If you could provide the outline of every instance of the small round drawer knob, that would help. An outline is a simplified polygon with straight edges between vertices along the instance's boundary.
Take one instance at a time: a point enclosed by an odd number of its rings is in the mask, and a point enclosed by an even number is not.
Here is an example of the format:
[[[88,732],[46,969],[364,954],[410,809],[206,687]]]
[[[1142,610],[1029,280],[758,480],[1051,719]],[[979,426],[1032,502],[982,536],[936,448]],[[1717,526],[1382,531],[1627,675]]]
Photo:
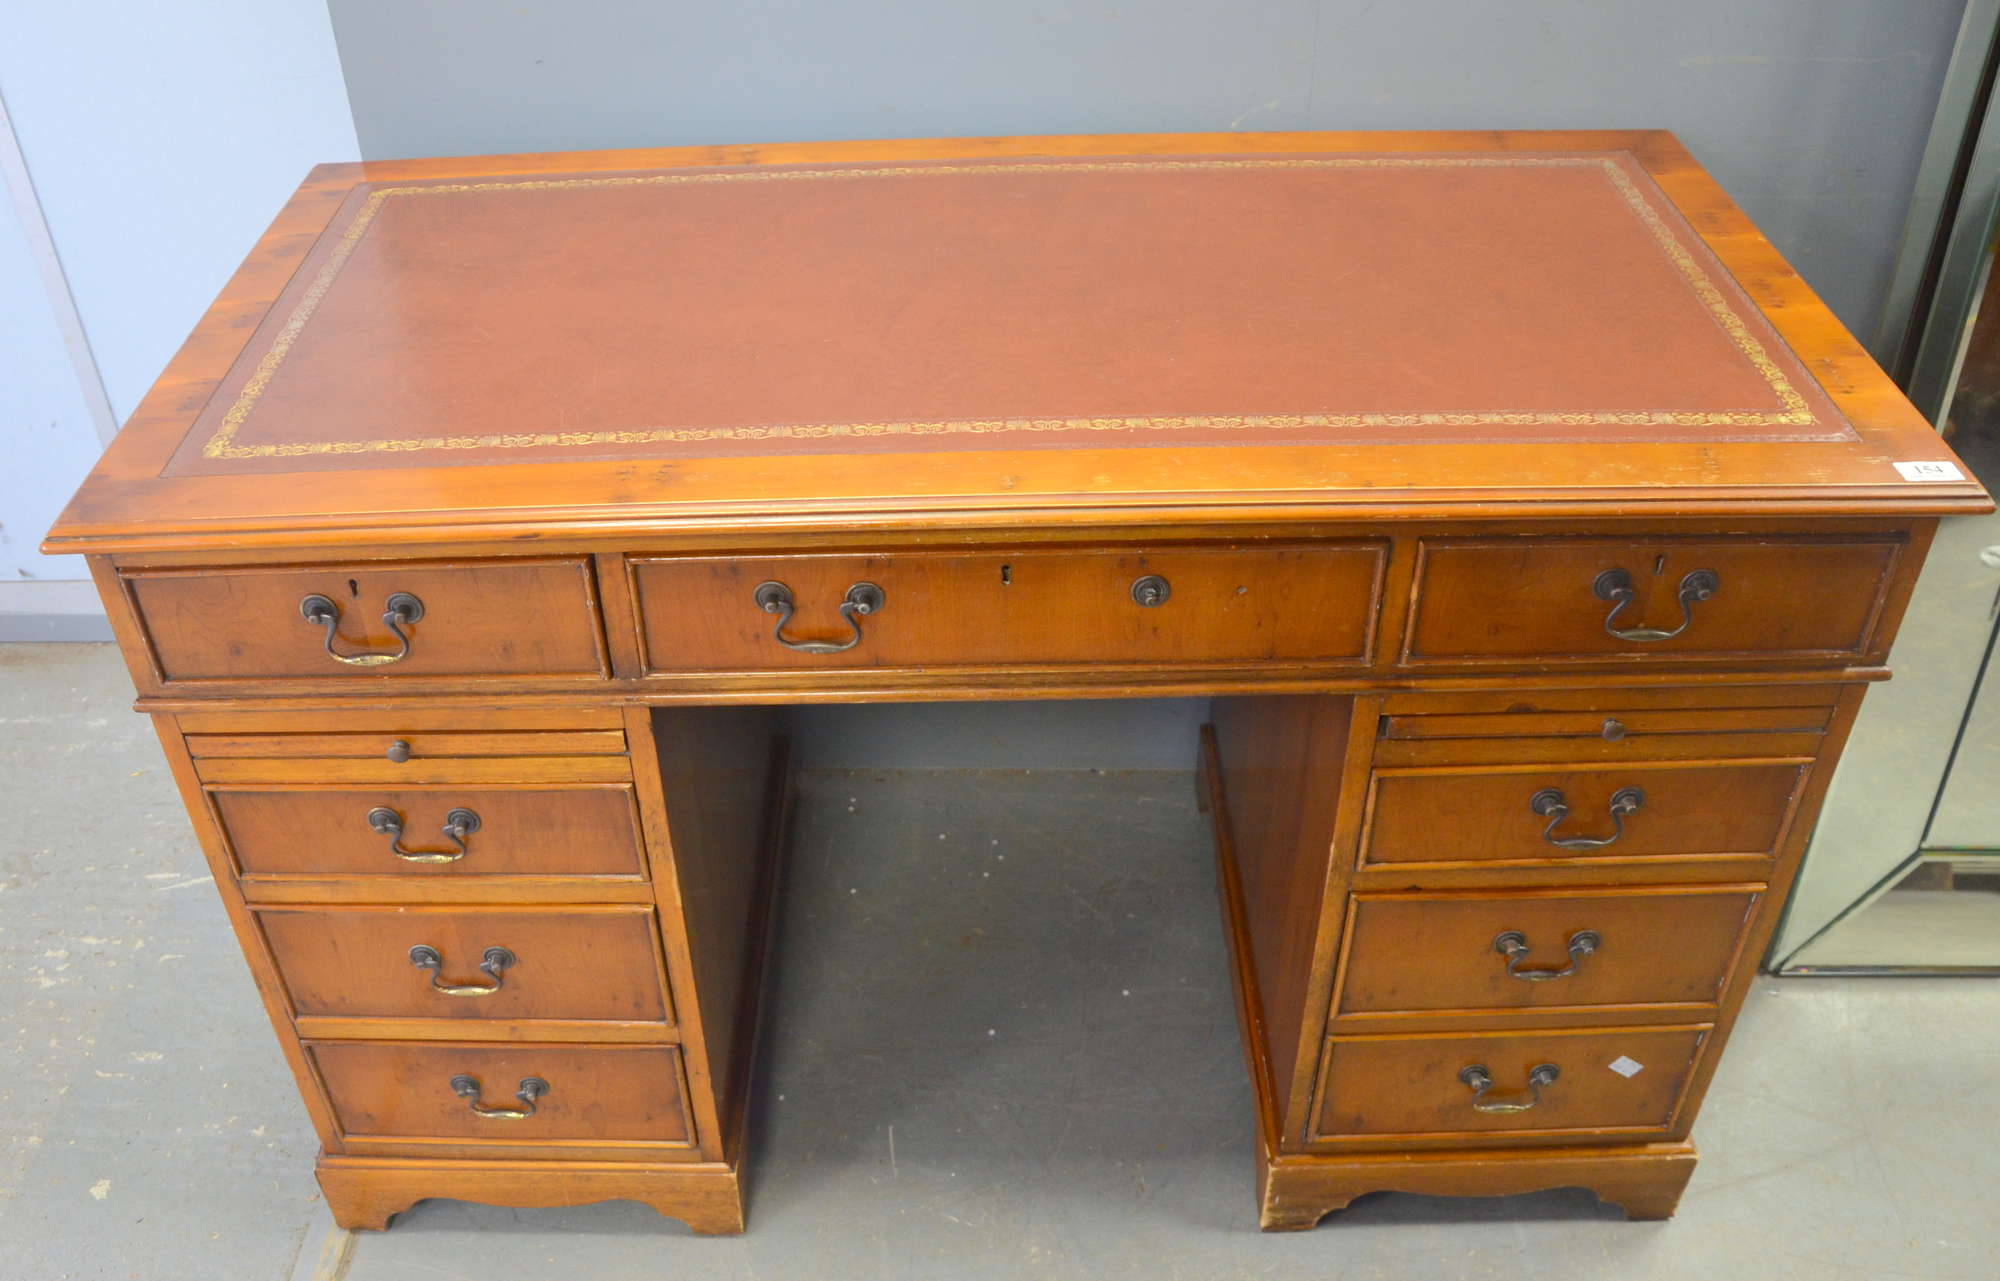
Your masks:
[[[1171,594],[1170,582],[1160,575],[1145,575],[1135,580],[1131,585],[1130,594],[1133,600],[1142,607],[1156,607],[1166,602]]]
[[[386,756],[389,761],[400,764],[406,763],[411,759],[412,751],[410,744],[404,740],[398,739],[391,743],[386,752]]]
[[[1602,736],[1604,740],[1611,742],[1618,742],[1626,736],[1627,728],[1623,723],[1614,718],[1607,718],[1602,723]]]

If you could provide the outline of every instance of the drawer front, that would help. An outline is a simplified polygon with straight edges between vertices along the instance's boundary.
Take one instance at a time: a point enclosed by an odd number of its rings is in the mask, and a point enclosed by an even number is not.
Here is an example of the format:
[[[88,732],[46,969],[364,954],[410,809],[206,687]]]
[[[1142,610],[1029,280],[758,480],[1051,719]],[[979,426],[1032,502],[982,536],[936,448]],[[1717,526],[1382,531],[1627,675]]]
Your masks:
[[[1368,864],[1714,855],[1772,856],[1785,830],[1810,760],[1603,763],[1375,770],[1372,778],[1361,861]]]
[[[637,810],[629,783],[560,787],[506,786],[212,787],[206,793],[244,875],[287,876],[343,875],[436,877],[537,875],[635,877],[643,875]],[[478,826],[455,841],[445,830],[454,812],[463,810],[477,816]],[[378,829],[379,809],[396,815],[400,836]]]
[[[1575,1138],[1600,1135],[1610,1142],[1671,1128],[1706,1031],[1703,1026],[1335,1039],[1328,1043],[1315,1136],[1319,1141],[1460,1138],[1490,1133],[1541,1132]],[[1553,1080],[1531,1086],[1537,1068],[1553,1067]],[[1485,1110],[1525,1105],[1522,1110]]]
[[[399,763],[421,760],[481,758],[526,758],[625,753],[626,745],[622,730],[593,730],[542,732],[510,732],[390,731],[315,733],[203,733],[184,736],[190,754],[198,759],[349,759],[386,760]]]
[[[1758,896],[1756,887],[1501,893],[1363,894],[1351,898],[1349,934],[1333,1011],[1339,1015],[1661,1004],[1715,1005],[1731,972]]]
[[[1463,664],[1532,659],[1539,662],[1730,660],[1852,661],[1867,653],[1902,543],[1899,537],[1857,537],[1845,539],[1440,539],[1423,541],[1403,662],[1411,664]]]
[[[131,572],[124,579],[164,681],[284,678],[385,679],[442,675],[582,677],[608,676],[589,562],[581,559],[460,563],[364,564],[293,568]],[[419,601],[391,620],[392,602]],[[331,639],[323,619],[333,618]]]
[[[384,907],[261,908],[256,913],[297,1016],[553,1020],[594,1020],[666,1023],[669,1017],[652,911],[643,907],[520,909]]]
[[[808,557],[648,558],[630,562],[649,672],[1087,662],[1200,663],[1287,661],[1360,665],[1369,661],[1386,544],[1353,542],[1313,545],[1085,552],[1028,551],[1002,554],[907,553]],[[844,619],[840,608],[856,584],[875,584],[883,593],[879,608]],[[767,581],[781,584],[791,607],[765,611],[757,589]],[[806,653],[780,641],[788,642],[841,648]]]
[[[1825,731],[1833,711],[1831,704],[1818,706],[1653,708],[1494,713],[1397,715],[1383,717],[1381,739],[1424,741],[1531,737],[1633,744],[1656,738],[1672,745],[1693,736],[1724,734],[1819,734]]]
[[[376,1140],[455,1140],[520,1145],[592,1140],[686,1146],[689,1130],[678,1050],[670,1046],[594,1047],[532,1043],[505,1045],[312,1041],[306,1044],[341,1130],[346,1137]],[[547,1090],[525,1103],[520,1096],[525,1080],[544,1082]],[[484,1115],[474,1110],[527,1111],[524,1117]],[[542,1154],[554,1159],[566,1155],[560,1147]]]

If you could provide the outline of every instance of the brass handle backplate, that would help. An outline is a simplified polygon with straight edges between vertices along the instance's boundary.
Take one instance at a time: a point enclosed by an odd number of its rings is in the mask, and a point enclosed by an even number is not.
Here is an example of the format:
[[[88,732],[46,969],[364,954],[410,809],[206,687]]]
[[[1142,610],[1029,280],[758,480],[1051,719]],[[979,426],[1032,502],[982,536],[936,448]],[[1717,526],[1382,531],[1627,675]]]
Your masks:
[[[409,592],[396,592],[386,599],[382,620],[400,644],[394,652],[379,651],[345,654],[337,652],[334,647],[340,616],[339,606],[329,597],[318,593],[305,596],[299,606],[301,615],[310,625],[324,627],[324,648],[328,656],[345,665],[367,667],[388,665],[405,659],[410,652],[411,638],[404,628],[421,620],[425,611],[422,602]]]
[[[1458,1079],[1472,1090],[1472,1107],[1477,1113],[1502,1114],[1525,1112],[1535,1107],[1540,1101],[1541,1090],[1555,1082],[1560,1076],[1560,1067],[1551,1063],[1543,1063],[1533,1068],[1528,1075],[1526,1096],[1495,1100],[1488,1097],[1494,1083],[1490,1073],[1484,1065],[1476,1064],[1465,1066],[1458,1075]]]
[[[1593,581],[1593,593],[1601,600],[1611,603],[1612,607],[1605,617],[1603,626],[1609,635],[1622,641],[1647,643],[1669,640],[1685,632],[1692,621],[1694,604],[1711,599],[1719,589],[1719,577],[1715,571],[1706,569],[1690,571],[1681,579],[1677,594],[1681,610],[1681,621],[1671,630],[1648,628],[1621,628],[1613,626],[1619,615],[1636,597],[1632,575],[1622,567],[1603,570]]]
[[[451,1078],[448,1086],[455,1095],[468,1101],[470,1110],[476,1115],[492,1119],[508,1120],[525,1119],[535,1114],[537,1100],[546,1095],[550,1088],[546,1081],[538,1077],[524,1077],[519,1081],[516,1096],[522,1105],[519,1109],[490,1107],[480,1102],[481,1086],[477,1078],[461,1073]]]
[[[482,821],[474,811],[460,807],[448,811],[442,832],[453,845],[453,850],[412,850],[402,847],[401,840],[404,830],[404,817],[395,810],[385,806],[378,806],[367,812],[366,821],[376,833],[389,838],[391,851],[401,860],[414,863],[433,864],[456,862],[468,853],[466,838],[480,829]]]
[[[429,972],[431,989],[446,995],[457,997],[479,997],[500,991],[504,983],[504,972],[517,963],[517,959],[508,948],[496,946],[485,949],[479,969],[492,980],[490,984],[457,984],[444,981],[441,975],[443,962],[440,952],[430,945],[420,944],[409,949],[408,959],[418,970]]]
[[[1575,850],[1600,848],[1612,844],[1623,836],[1623,818],[1641,809],[1646,799],[1644,791],[1637,787],[1624,787],[1614,793],[1609,800],[1608,811],[1613,823],[1613,833],[1604,837],[1556,837],[1555,832],[1570,813],[1564,793],[1560,789],[1546,788],[1535,793],[1530,799],[1530,808],[1533,813],[1548,820],[1541,836],[1547,843],[1558,848]]]
[[[785,636],[785,630],[794,615],[795,603],[790,587],[775,581],[764,581],[753,590],[753,601],[763,612],[777,615],[778,619],[772,635],[781,645],[796,651],[811,654],[830,654],[843,652],[858,645],[863,638],[859,617],[876,613],[884,606],[886,597],[882,588],[872,582],[859,582],[850,586],[838,610],[851,629],[850,637],[842,642],[796,641]]]
[[[1574,974],[1583,959],[1602,947],[1602,937],[1594,930],[1581,930],[1572,935],[1567,946],[1569,963],[1560,969],[1536,968],[1520,968],[1533,949],[1523,932],[1510,930],[1501,933],[1493,941],[1492,950],[1507,958],[1505,971],[1510,977],[1526,981],[1543,981],[1563,978]]]

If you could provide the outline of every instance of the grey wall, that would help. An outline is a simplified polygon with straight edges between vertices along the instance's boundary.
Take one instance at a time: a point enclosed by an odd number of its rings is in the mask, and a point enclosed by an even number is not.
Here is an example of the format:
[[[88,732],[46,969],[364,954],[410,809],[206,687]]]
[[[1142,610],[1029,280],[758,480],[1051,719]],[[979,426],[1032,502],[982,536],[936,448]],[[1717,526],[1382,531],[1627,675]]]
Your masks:
[[[674,144],[1037,132],[1484,127],[1666,127],[1676,130],[1850,326],[1865,335],[1872,328],[1962,0],[1239,0],[846,0],[744,0],[699,4],[628,0],[330,0],[363,155],[374,157]]]
[[[1207,700],[1185,699],[892,704],[794,708],[788,714],[795,763],[806,768],[918,769],[943,767],[975,769],[1192,769],[1199,725],[1206,718]]]
[[[18,636],[68,639],[103,626],[92,592],[75,580],[83,575],[81,559],[40,557],[34,546],[62,500],[50,491],[76,483],[96,456],[100,443],[95,419],[65,339],[63,319],[52,303],[43,270],[48,253],[34,209],[0,201],[0,433],[4,433],[9,465],[0,468],[0,610],[11,601],[15,615],[35,622],[20,627]],[[0,135],[0,147],[5,147],[12,135]]]
[[[35,547],[120,420],[127,416],[305,171],[315,162],[357,158],[358,149],[323,0],[206,0],[200,4],[7,4],[0,11],[0,170],[7,198],[0,212],[0,549],[0,639],[68,639],[109,635],[81,557],[42,557]]]
[[[1665,127],[1675,129],[1854,330],[1871,331],[1962,6],[1961,0],[1316,0],[1115,0],[1064,4],[1050,0],[739,0],[701,5],[638,0],[330,0],[362,153],[374,157],[702,143],[1040,132],[1488,127]],[[816,764],[1136,767],[1187,762],[1199,703],[1100,704],[812,709],[795,716],[805,760]]]

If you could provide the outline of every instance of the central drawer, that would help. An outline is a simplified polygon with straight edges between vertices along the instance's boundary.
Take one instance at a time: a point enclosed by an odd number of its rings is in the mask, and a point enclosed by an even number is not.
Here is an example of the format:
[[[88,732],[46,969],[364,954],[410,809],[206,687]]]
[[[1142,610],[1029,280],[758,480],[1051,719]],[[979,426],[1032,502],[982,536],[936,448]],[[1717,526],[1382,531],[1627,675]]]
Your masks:
[[[1387,543],[1357,540],[1331,543],[1090,551],[930,552],[763,557],[649,557],[630,560],[647,672],[1060,663],[1205,663],[1288,662],[1361,666],[1370,660]]]
[[[666,1024],[670,1018],[652,908],[636,906],[525,908],[364,906],[260,907],[255,911],[297,1017],[560,1020]]]

